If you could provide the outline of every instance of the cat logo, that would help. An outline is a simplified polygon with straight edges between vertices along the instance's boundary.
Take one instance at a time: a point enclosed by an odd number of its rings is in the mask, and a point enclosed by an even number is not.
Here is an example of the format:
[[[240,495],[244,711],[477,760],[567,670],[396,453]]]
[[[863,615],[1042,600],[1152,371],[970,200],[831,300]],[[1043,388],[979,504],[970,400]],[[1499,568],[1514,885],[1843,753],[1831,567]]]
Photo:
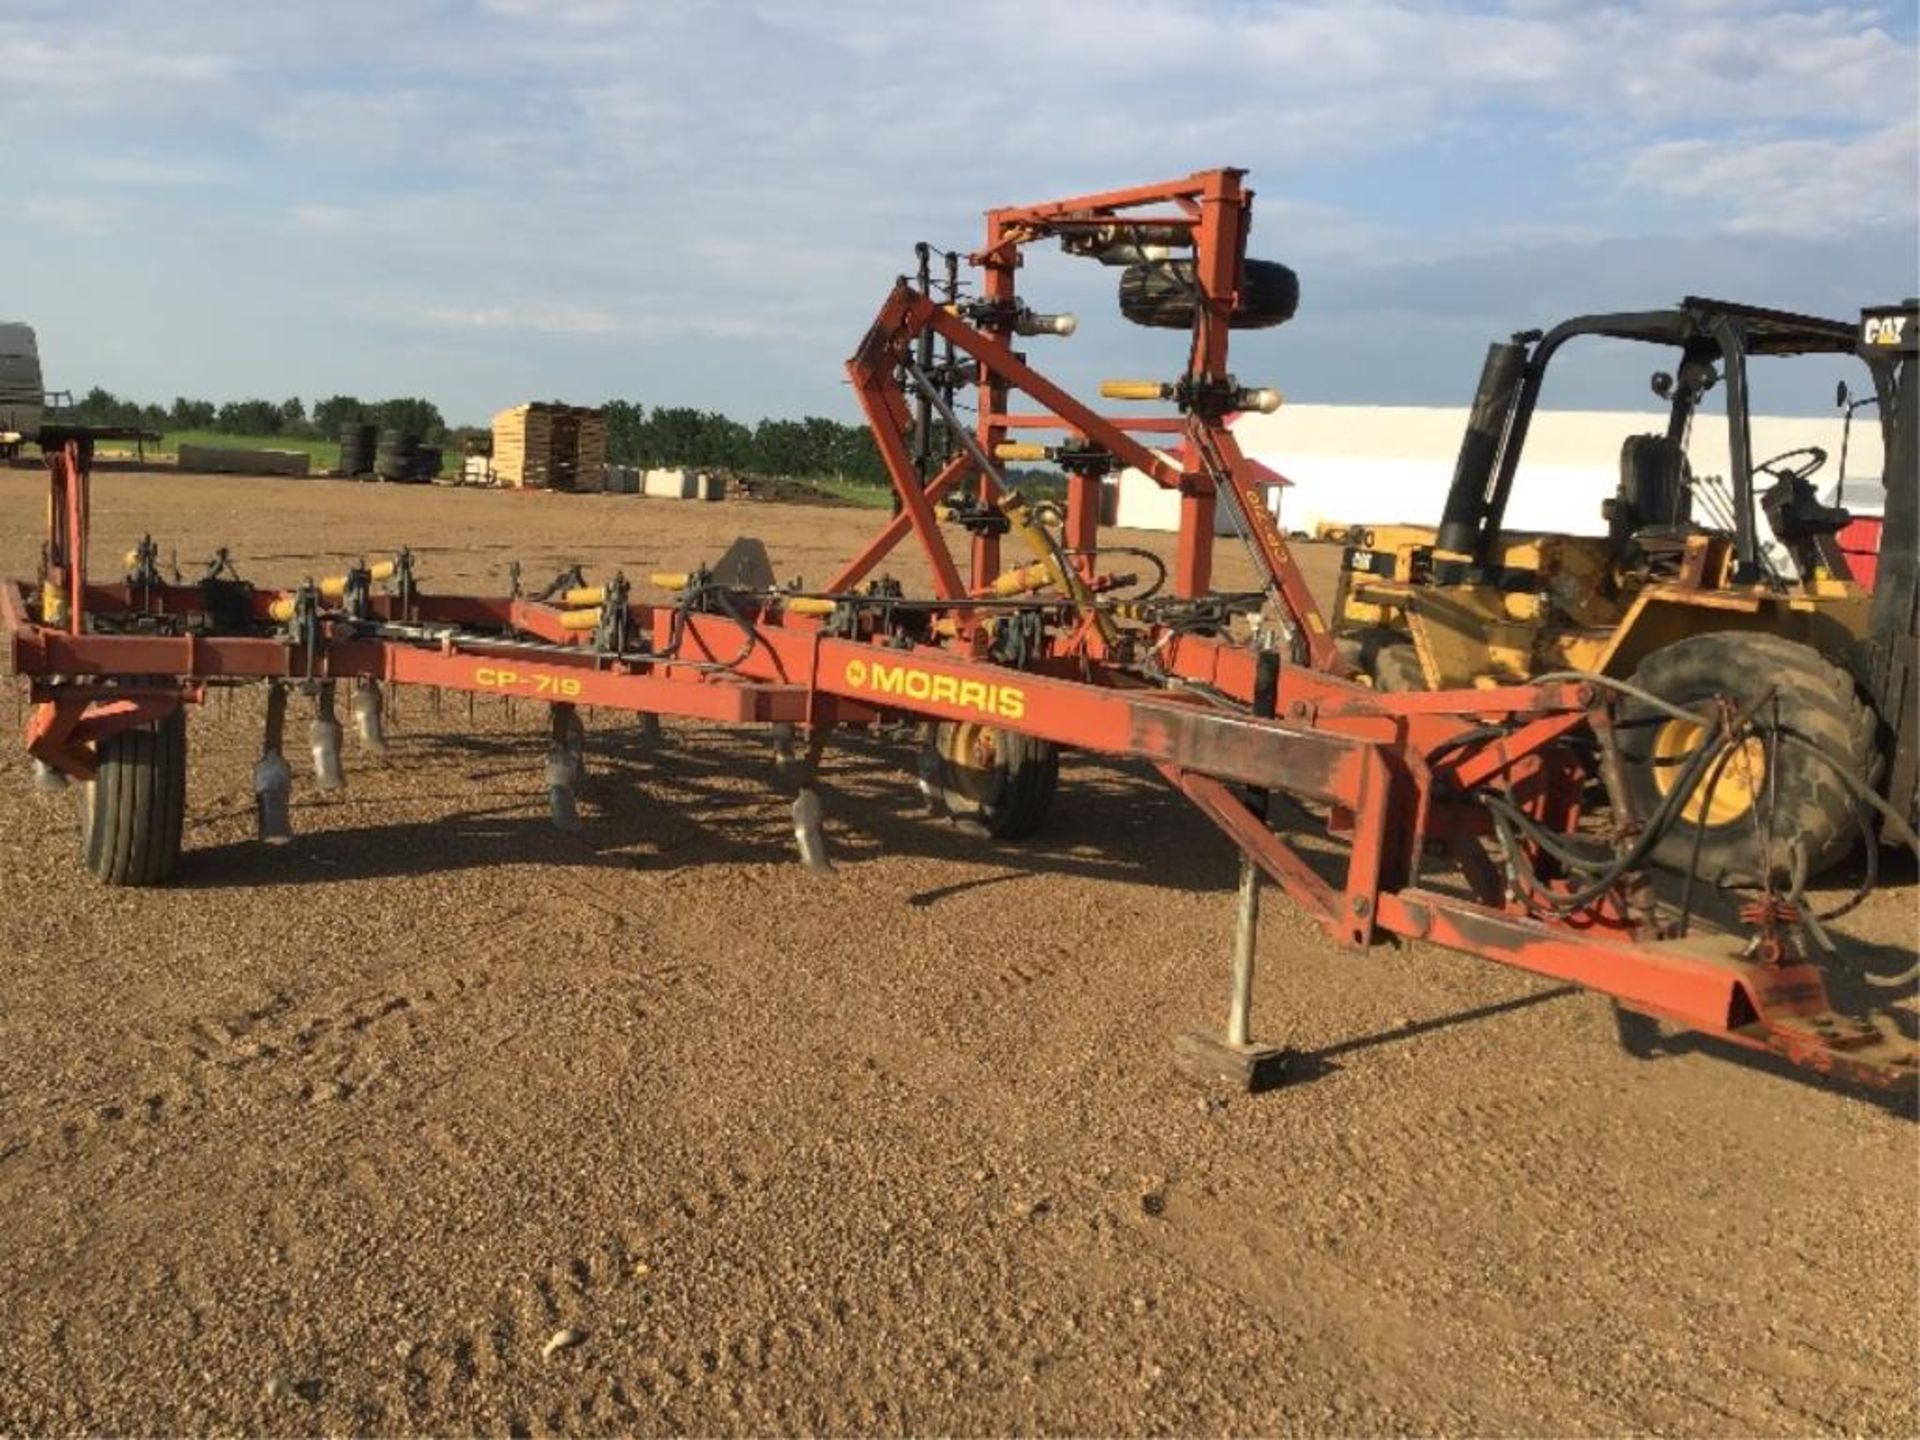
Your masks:
[[[1016,686],[939,674],[907,666],[855,658],[847,661],[842,675],[848,689],[880,696],[891,696],[966,709],[994,719],[1019,720],[1025,713],[1025,692]]]
[[[1905,337],[1906,328],[1911,317],[1906,315],[1867,316],[1864,321],[1863,338],[1864,344],[1893,347],[1901,345]]]

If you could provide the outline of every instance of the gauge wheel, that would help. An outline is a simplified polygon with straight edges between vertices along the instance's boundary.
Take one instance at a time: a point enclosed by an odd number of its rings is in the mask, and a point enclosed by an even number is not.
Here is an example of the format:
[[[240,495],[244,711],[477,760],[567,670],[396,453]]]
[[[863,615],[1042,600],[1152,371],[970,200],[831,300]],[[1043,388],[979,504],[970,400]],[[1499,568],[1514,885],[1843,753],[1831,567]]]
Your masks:
[[[181,853],[187,766],[185,709],[177,708],[165,718],[113,734],[99,743],[96,776],[79,788],[81,853],[88,870],[103,883],[114,886],[142,887],[162,884],[172,875]]]
[[[978,826],[994,839],[1015,840],[1032,836],[1044,825],[1058,786],[1059,753],[1056,745],[998,727],[972,722],[941,722],[933,726],[927,741],[942,802],[952,817]]]

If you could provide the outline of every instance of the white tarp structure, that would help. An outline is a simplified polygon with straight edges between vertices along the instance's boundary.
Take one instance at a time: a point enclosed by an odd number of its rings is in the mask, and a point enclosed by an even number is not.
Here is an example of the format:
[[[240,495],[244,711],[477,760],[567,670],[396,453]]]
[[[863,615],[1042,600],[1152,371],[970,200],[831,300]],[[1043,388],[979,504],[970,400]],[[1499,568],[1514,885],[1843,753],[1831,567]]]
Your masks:
[[[0,322],[0,433],[16,434],[31,439],[39,433],[43,415],[43,382],[35,334],[31,326],[16,322]]]
[[[1466,425],[1467,408],[1299,405],[1237,418],[1232,428],[1244,452],[1293,483],[1271,492],[1284,531],[1310,535],[1321,522],[1438,524]],[[1618,487],[1620,447],[1630,435],[1661,432],[1665,418],[1653,412],[1542,411],[1534,414],[1505,520],[1507,528],[1577,534],[1604,534],[1601,505]],[[1813,483],[1827,497],[1837,476],[1843,423],[1838,417],[1754,417],[1751,423],[1754,459],[1763,460],[1790,449],[1817,444],[1831,457]],[[1878,421],[1869,411],[1856,418],[1851,434],[1845,502],[1861,514],[1877,511],[1882,452]],[[1178,496],[1130,469],[1120,474],[1116,524],[1129,529],[1177,530]],[[1695,476],[1728,476],[1728,429],[1723,415],[1702,412],[1693,423],[1688,455]],[[1219,530],[1229,534],[1223,507]]]

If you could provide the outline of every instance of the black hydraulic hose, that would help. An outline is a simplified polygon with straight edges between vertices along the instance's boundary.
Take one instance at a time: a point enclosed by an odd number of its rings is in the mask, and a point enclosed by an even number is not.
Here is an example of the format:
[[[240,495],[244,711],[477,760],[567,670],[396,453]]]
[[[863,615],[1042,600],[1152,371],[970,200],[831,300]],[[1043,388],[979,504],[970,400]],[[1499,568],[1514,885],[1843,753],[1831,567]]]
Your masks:
[[[1097,561],[1108,556],[1125,556],[1144,561],[1155,569],[1155,577],[1145,589],[1121,598],[1133,603],[1138,603],[1157,596],[1166,584],[1168,573],[1166,562],[1153,552],[1142,547],[1119,546],[1115,547],[1097,547],[1085,550],[1067,550],[1062,552],[1070,556],[1088,555]]]
[[[1689,860],[1683,877],[1676,934],[1682,938],[1688,933],[1692,914],[1692,899],[1702,852],[1706,826],[1696,824],[1689,854]],[[1737,748],[1730,738],[1723,743],[1712,769],[1707,777],[1701,810],[1703,817],[1710,813],[1712,801],[1721,777]]]
[[[1580,909],[1607,893],[1625,874],[1641,865],[1674,822],[1700,782],[1705,769],[1729,747],[1725,740],[1714,746],[1702,745],[1693,752],[1678,780],[1633,843],[1586,886],[1565,896],[1544,896],[1535,883],[1529,887],[1535,897],[1561,914]],[[1512,831],[1498,809],[1488,806],[1512,860]],[[1483,804],[1492,797],[1481,796]]]

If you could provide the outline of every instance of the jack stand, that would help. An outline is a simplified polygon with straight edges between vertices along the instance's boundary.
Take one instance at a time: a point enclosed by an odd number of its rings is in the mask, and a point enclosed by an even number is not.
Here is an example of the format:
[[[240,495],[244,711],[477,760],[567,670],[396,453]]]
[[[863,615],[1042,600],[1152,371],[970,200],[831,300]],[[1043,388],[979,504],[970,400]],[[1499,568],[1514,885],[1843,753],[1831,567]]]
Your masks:
[[[1251,1006],[1259,907],[1260,871],[1250,858],[1243,855],[1241,859],[1229,1010],[1224,1034],[1218,1036],[1201,1032],[1188,1032],[1176,1040],[1176,1063],[1183,1072],[1202,1082],[1221,1081],[1250,1094],[1277,1087],[1284,1079],[1290,1052],[1280,1047],[1255,1047],[1251,1042]]]
[[[829,872],[833,869],[827,850],[823,827],[823,809],[814,782],[818,764],[825,747],[827,732],[824,728],[816,728],[809,734],[804,755],[789,762],[789,767],[798,787],[792,810],[794,832],[803,865],[812,872]]]
[[[1247,1093],[1256,1093],[1279,1086],[1285,1077],[1290,1052],[1281,1047],[1255,1047],[1251,1041],[1251,1003],[1258,929],[1261,871],[1248,854],[1241,853],[1229,1009],[1224,1034],[1217,1036],[1200,1032],[1185,1033],[1176,1040],[1176,1063],[1184,1073],[1203,1082],[1224,1082]],[[1263,630],[1258,639],[1260,650],[1255,669],[1252,712],[1258,718],[1271,718],[1276,711],[1279,662],[1272,633]],[[1264,825],[1270,797],[1264,789],[1255,789],[1247,798]]]
[[[253,771],[253,785],[255,793],[257,838],[264,843],[277,845],[289,842],[293,837],[290,819],[290,797],[292,773],[283,755],[284,732],[288,698],[285,684],[269,683],[262,754]]]
[[[320,681],[315,692],[315,716],[310,727],[310,739],[316,784],[323,791],[337,791],[345,788],[346,782],[341,757],[341,727],[335,713],[335,681]]]
[[[32,761],[32,780],[35,790],[39,793],[47,795],[60,794],[68,788],[69,780],[65,774],[36,757]]]
[[[576,790],[583,773],[584,728],[572,704],[557,703],[550,706],[550,742],[545,771],[552,825],[564,833],[577,834],[584,828],[577,811]]]
[[[382,691],[378,680],[368,678],[362,681],[355,691],[351,706],[356,728],[357,737],[362,747],[377,756],[384,756],[388,748],[384,728]],[[438,691],[434,692],[437,701]]]

